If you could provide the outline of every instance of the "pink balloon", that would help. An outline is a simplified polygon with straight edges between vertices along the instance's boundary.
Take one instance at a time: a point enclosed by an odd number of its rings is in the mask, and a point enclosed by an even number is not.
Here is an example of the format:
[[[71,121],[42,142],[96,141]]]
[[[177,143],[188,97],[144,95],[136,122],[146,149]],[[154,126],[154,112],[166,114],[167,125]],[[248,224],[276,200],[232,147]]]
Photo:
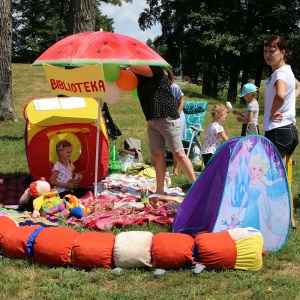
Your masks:
[[[119,87],[117,86],[115,82],[106,82],[106,90],[107,96],[102,100],[109,104],[115,104],[120,98],[121,91]]]

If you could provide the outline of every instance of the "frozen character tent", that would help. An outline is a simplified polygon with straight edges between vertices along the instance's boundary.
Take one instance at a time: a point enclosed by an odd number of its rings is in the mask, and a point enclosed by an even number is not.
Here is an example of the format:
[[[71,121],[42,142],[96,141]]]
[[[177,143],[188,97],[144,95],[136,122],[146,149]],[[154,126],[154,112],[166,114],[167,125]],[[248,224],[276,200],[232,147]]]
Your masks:
[[[96,176],[98,181],[106,175],[108,170],[109,155],[108,146],[108,137],[104,120],[101,114],[99,121],[101,126],[97,126],[98,110],[98,102],[93,98],[65,97],[53,97],[55,98],[36,99],[28,103],[24,109],[24,117],[26,121],[25,134],[26,152],[29,170],[33,178],[37,180],[43,176],[47,181],[51,176],[53,164],[58,160],[56,149],[56,145],[59,140],[66,139],[72,144],[73,148],[71,159],[75,167],[74,172],[82,175],[81,186],[93,185]],[[99,143],[97,147],[96,146],[98,132],[99,134]],[[97,160],[98,160],[97,169],[97,176],[95,174]]]
[[[220,232],[240,227],[245,228],[249,227],[257,229],[262,233],[264,240],[264,250],[271,251],[278,251],[285,243],[289,232],[291,217],[291,209],[290,202],[291,198],[289,186],[284,165],[280,156],[273,144],[268,139],[258,135],[248,135],[250,136],[232,138],[221,145],[197,180],[192,186],[178,210],[173,223],[173,231],[195,235],[202,232]]]

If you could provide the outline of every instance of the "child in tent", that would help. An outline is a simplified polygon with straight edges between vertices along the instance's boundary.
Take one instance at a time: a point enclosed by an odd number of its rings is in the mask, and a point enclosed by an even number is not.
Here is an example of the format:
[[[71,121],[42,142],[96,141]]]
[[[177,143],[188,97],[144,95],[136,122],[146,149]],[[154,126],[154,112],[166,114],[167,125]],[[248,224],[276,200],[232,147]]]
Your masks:
[[[225,132],[223,127],[221,125],[225,120],[228,116],[229,112],[225,105],[221,104],[217,104],[213,106],[211,111],[211,115],[213,119],[206,129],[206,132],[203,145],[202,152],[203,161],[206,166],[210,159],[217,149],[222,141],[229,140]]]
[[[186,136],[186,123],[185,116],[183,110],[184,102],[183,98],[184,94],[181,89],[174,81],[174,75],[170,69],[165,69],[168,75],[169,81],[170,79],[172,93],[175,98],[178,102],[178,112],[180,116],[181,126],[181,138],[185,138]],[[174,162],[174,166],[173,173],[175,176],[179,175],[179,165],[177,160],[173,158]]]
[[[59,159],[54,165],[52,170],[52,174],[50,178],[50,184],[54,186],[58,193],[61,199],[68,194],[74,195],[78,198],[81,198],[88,190],[88,189],[77,186],[82,177],[80,174],[76,174],[73,179],[73,174],[74,166],[70,159],[72,152],[72,145],[69,141],[65,140],[60,140],[56,145],[56,151]]]
[[[244,114],[238,111],[234,110],[232,111],[234,115],[237,115],[237,121],[243,123],[242,126],[241,136],[245,136],[246,134],[246,130],[248,123],[252,122],[256,124],[257,130],[258,135],[259,133],[258,119],[259,111],[259,105],[257,100],[258,98],[259,93],[259,89],[253,84],[249,83],[244,85],[242,91],[239,95],[239,97],[244,97],[244,99],[248,102],[249,102],[247,106],[246,111]]]

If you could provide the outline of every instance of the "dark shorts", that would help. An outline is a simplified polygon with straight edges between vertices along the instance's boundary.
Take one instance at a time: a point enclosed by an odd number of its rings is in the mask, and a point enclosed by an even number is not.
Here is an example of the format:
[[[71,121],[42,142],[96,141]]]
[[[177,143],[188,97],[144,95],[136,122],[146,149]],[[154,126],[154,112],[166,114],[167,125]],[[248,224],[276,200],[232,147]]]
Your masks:
[[[294,152],[295,149],[299,142],[298,137],[297,127],[293,124],[289,124],[289,125],[284,126],[268,131],[265,132],[265,137],[267,138],[274,144],[281,156],[290,155]]]
[[[210,159],[213,155],[212,153],[208,153],[206,154],[202,154],[203,162],[205,166],[207,165]]]
[[[244,123],[242,125],[242,129],[241,136],[246,136],[247,125],[249,125]],[[256,125],[258,135],[259,133],[260,135],[259,125]]]

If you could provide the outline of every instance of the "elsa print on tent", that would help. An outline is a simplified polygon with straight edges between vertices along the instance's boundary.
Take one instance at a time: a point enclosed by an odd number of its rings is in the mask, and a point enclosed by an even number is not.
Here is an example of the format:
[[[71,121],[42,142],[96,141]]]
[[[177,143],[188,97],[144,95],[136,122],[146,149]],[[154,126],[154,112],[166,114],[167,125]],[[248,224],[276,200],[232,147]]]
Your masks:
[[[240,151],[238,151],[236,156],[232,158],[225,186],[223,205],[228,207],[221,209],[213,231],[221,231],[236,227],[252,227],[261,231],[264,237],[265,245],[269,245],[264,250],[271,250],[275,248],[278,243],[278,238],[284,241],[289,229],[289,216],[283,216],[291,211],[287,208],[289,199],[288,190],[281,185],[287,184],[283,181],[284,175],[277,158],[272,156],[268,157],[261,143],[254,145],[245,140]],[[271,241],[274,240],[275,246]]]

